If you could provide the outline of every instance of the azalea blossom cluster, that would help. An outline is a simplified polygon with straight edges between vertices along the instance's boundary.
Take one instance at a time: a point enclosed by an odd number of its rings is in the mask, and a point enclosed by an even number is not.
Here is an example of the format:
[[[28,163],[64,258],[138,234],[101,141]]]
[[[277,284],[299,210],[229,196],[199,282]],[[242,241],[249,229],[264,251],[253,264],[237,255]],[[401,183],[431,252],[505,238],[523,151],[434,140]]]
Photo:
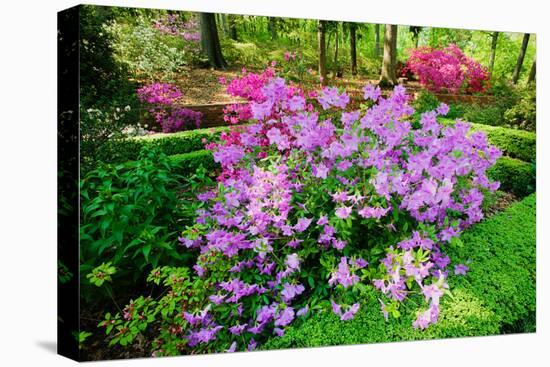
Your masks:
[[[199,128],[201,123],[202,113],[197,111],[182,107],[177,105],[183,94],[176,86],[168,83],[155,82],[144,86],[137,90],[137,95],[139,100],[149,106],[148,110],[165,133],[170,133],[184,130],[192,128]]]
[[[315,100],[307,100],[303,91],[268,71],[261,74],[247,74],[229,84],[230,88],[249,100],[246,112],[248,125],[236,126],[217,143],[208,146],[222,168],[217,187],[197,195],[202,206],[197,211],[196,225],[186,228],[180,240],[183,245],[199,253],[194,269],[198,276],[215,280],[209,300],[209,322],[192,328],[187,339],[201,346],[216,344],[219,350],[250,350],[267,337],[283,335],[287,326],[304,316],[323,299],[342,321],[352,319],[361,308],[360,288],[373,287],[380,291],[382,314],[386,316],[406,298],[421,292],[429,308],[419,313],[413,327],[424,328],[438,320],[440,299],[446,292],[449,260],[443,252],[444,246],[471,224],[481,220],[482,191],[496,191],[498,184],[487,179],[486,171],[500,155],[498,149],[489,145],[483,133],[469,134],[469,125],[461,120],[446,128],[437,122],[437,116],[446,114],[448,107],[442,104],[436,111],[425,113],[416,125],[410,119],[414,111],[404,88],[398,85],[389,97],[383,99],[379,88],[369,85],[364,88],[365,110],[348,110],[350,99],[346,92],[328,86],[317,92]]]
[[[489,75],[486,69],[479,63],[473,59],[466,56],[458,46],[452,44],[442,49],[436,49],[428,46],[420,47],[411,51],[409,58],[404,69],[404,73],[411,72],[418,76],[421,84],[432,91],[438,92],[442,90],[446,90],[455,93],[460,91],[471,92],[482,92],[488,87]]]
[[[200,33],[198,30],[199,26],[198,22],[194,17],[184,22],[177,14],[168,14],[161,18],[154,21],[153,26],[156,29],[160,32],[164,34],[175,36],[180,36],[187,41],[196,42],[200,41]]]

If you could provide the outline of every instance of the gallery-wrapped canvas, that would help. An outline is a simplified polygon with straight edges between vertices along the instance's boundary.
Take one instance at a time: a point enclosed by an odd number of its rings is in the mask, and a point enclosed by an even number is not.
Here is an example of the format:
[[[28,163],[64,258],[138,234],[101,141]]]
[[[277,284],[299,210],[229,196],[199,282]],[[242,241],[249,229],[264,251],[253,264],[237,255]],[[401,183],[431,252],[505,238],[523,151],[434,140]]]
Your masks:
[[[536,327],[535,247],[536,107],[536,40],[534,34],[323,20],[81,5],[58,13],[58,235],[58,353],[80,361],[250,351],[534,332]]]

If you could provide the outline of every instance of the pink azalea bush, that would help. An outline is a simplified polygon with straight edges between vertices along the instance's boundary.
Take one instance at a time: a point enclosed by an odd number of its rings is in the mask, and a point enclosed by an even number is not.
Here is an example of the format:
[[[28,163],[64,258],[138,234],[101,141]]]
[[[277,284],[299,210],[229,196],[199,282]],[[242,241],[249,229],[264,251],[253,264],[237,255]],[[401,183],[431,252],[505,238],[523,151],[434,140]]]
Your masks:
[[[442,49],[437,49],[426,46],[412,50],[403,72],[405,73],[410,72],[418,76],[421,84],[428,89],[435,92],[445,90],[455,93],[461,91],[470,93],[475,92],[481,92],[485,91],[488,85],[489,77],[487,70],[483,66],[473,59],[466,56],[458,46],[452,44]]]
[[[365,289],[378,289],[382,318],[398,317],[400,306],[405,299],[413,297],[419,306],[411,327],[423,330],[438,320],[441,300],[449,291],[447,282],[451,260],[443,251],[464,229],[483,218],[481,207],[485,192],[497,190],[498,184],[487,179],[486,172],[502,153],[489,144],[483,132],[469,133],[469,124],[459,121],[446,128],[436,120],[449,109],[443,104],[435,111],[424,113],[417,125],[410,120],[414,111],[404,88],[398,85],[389,97],[383,99],[379,88],[369,85],[364,88],[365,104],[361,110],[351,110],[348,93],[329,87],[321,89],[314,100],[305,98],[303,91],[269,71],[259,74],[248,73],[227,85],[229,90],[249,99],[245,112],[249,124],[234,127],[216,143],[207,145],[222,168],[217,184],[197,193],[196,222],[185,228],[179,240],[183,246],[196,255],[193,278],[187,275],[168,277],[164,284],[188,284],[189,289],[173,288],[182,300],[173,316],[167,316],[175,306],[160,299],[157,310],[162,310],[163,326],[153,331],[157,336],[151,345],[154,355],[173,354],[182,350],[194,353],[221,351],[253,350],[268,338],[284,335],[287,327],[319,310],[331,311],[343,322],[354,318],[362,309]],[[126,307],[133,308],[125,322],[130,323],[145,317],[139,304],[153,300],[142,298]],[[119,325],[117,330],[132,330],[126,324],[108,317],[101,325]],[[454,274],[466,274],[467,267],[454,264]]]
[[[183,94],[176,86],[168,83],[161,83],[157,82],[140,87],[137,91],[137,96],[140,101],[148,106],[148,110],[165,133],[170,133],[193,128],[199,128],[201,123],[202,113],[190,109],[176,106]]]

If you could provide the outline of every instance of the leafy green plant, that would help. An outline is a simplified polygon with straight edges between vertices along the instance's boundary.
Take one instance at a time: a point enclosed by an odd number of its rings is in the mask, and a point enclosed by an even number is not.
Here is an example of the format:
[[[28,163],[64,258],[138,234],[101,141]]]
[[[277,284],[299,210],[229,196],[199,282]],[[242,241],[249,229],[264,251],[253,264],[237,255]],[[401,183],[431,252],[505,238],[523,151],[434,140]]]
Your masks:
[[[82,203],[81,224],[81,271],[84,275],[102,263],[106,263],[119,269],[118,275],[125,279],[139,279],[147,267],[156,267],[158,263],[169,264],[186,258],[178,250],[177,238],[178,220],[180,219],[181,207],[178,200],[179,176],[174,162],[156,150],[144,149],[139,160],[121,165],[104,165],[97,169],[88,173],[81,181],[81,199]]]
[[[110,277],[116,273],[116,268],[109,262],[107,263],[103,263],[99,266],[93,269],[91,273],[87,274],[86,278],[95,286],[100,287],[106,282],[111,282],[113,277]]]
[[[182,267],[173,267],[163,266],[152,270],[147,278],[147,282],[164,290],[158,297],[150,296],[142,296],[129,302],[122,311],[115,314],[107,313],[98,326],[104,328],[106,333],[109,337],[109,346],[117,345],[126,346],[131,344],[140,336],[148,336],[150,332],[154,330],[157,336],[152,342],[153,355],[157,356],[164,355],[177,355],[186,349],[187,340],[185,335],[189,325],[189,317],[181,310],[189,310],[203,306],[205,295],[205,290],[214,283],[195,277],[190,276],[189,269]]]

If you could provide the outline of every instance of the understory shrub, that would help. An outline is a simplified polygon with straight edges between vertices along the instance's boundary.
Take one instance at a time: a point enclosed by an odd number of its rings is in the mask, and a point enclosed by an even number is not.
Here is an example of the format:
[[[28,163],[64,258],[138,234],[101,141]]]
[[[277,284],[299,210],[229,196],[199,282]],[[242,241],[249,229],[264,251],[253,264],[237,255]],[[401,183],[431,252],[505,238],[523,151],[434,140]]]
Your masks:
[[[329,312],[320,313],[298,325],[290,327],[282,338],[272,338],[265,344],[264,349],[274,349],[411,340],[471,336],[493,335],[508,330],[513,326],[524,325],[516,332],[534,332],[533,318],[536,308],[535,285],[536,203],[534,194],[508,208],[508,209],[465,232],[461,237],[463,246],[448,249],[451,257],[467,261],[471,270],[466,277],[456,277],[449,282],[452,287],[453,298],[446,298],[442,300],[440,320],[436,325],[422,332],[410,328],[410,317],[404,312],[402,319],[392,319],[385,322],[378,314],[378,297],[373,291],[369,292],[365,300],[365,305],[351,322],[343,328],[340,320]],[[416,307],[411,303],[406,307]]]
[[[185,227],[179,240],[187,252],[197,257],[192,270],[171,268],[154,272],[150,276],[183,286],[183,298],[179,291],[164,300],[171,306],[157,316],[147,311],[158,306],[148,300],[143,307],[135,307],[133,300],[122,314],[109,315],[103,324],[117,345],[134,344],[142,333],[151,336],[148,348],[155,355],[220,351],[251,350],[274,335],[282,336],[290,324],[320,310],[331,310],[342,321],[351,320],[365,305],[364,301],[370,293],[380,299],[379,320],[405,314],[410,329],[424,330],[439,320],[440,302],[449,291],[450,259],[442,250],[460,245],[459,233],[484,217],[481,208],[485,192],[497,190],[498,184],[487,179],[486,172],[500,156],[500,150],[489,145],[483,132],[469,133],[469,125],[460,121],[444,128],[436,119],[447,112],[448,106],[441,104],[436,110],[423,114],[415,129],[409,119],[414,112],[404,88],[399,85],[388,98],[382,98],[380,89],[369,85],[364,90],[367,110],[348,111],[349,95],[334,88],[324,88],[308,101],[302,90],[273,75],[265,78],[256,91],[234,91],[251,96],[248,108],[253,124],[235,127],[208,146],[221,171],[213,188],[197,191],[196,223]],[[466,274],[469,266],[453,262],[455,274]],[[412,296],[417,307],[408,309],[401,304],[410,302]],[[200,284],[200,294],[194,298],[193,284]]]
[[[466,56],[458,46],[452,44],[442,49],[437,49],[427,46],[419,47],[410,51],[410,56],[404,69],[404,73],[411,72],[417,76],[424,87],[432,91],[437,92],[444,90],[454,93],[461,92],[473,93],[474,92],[482,92],[486,89],[489,78],[487,70],[478,62]]]

